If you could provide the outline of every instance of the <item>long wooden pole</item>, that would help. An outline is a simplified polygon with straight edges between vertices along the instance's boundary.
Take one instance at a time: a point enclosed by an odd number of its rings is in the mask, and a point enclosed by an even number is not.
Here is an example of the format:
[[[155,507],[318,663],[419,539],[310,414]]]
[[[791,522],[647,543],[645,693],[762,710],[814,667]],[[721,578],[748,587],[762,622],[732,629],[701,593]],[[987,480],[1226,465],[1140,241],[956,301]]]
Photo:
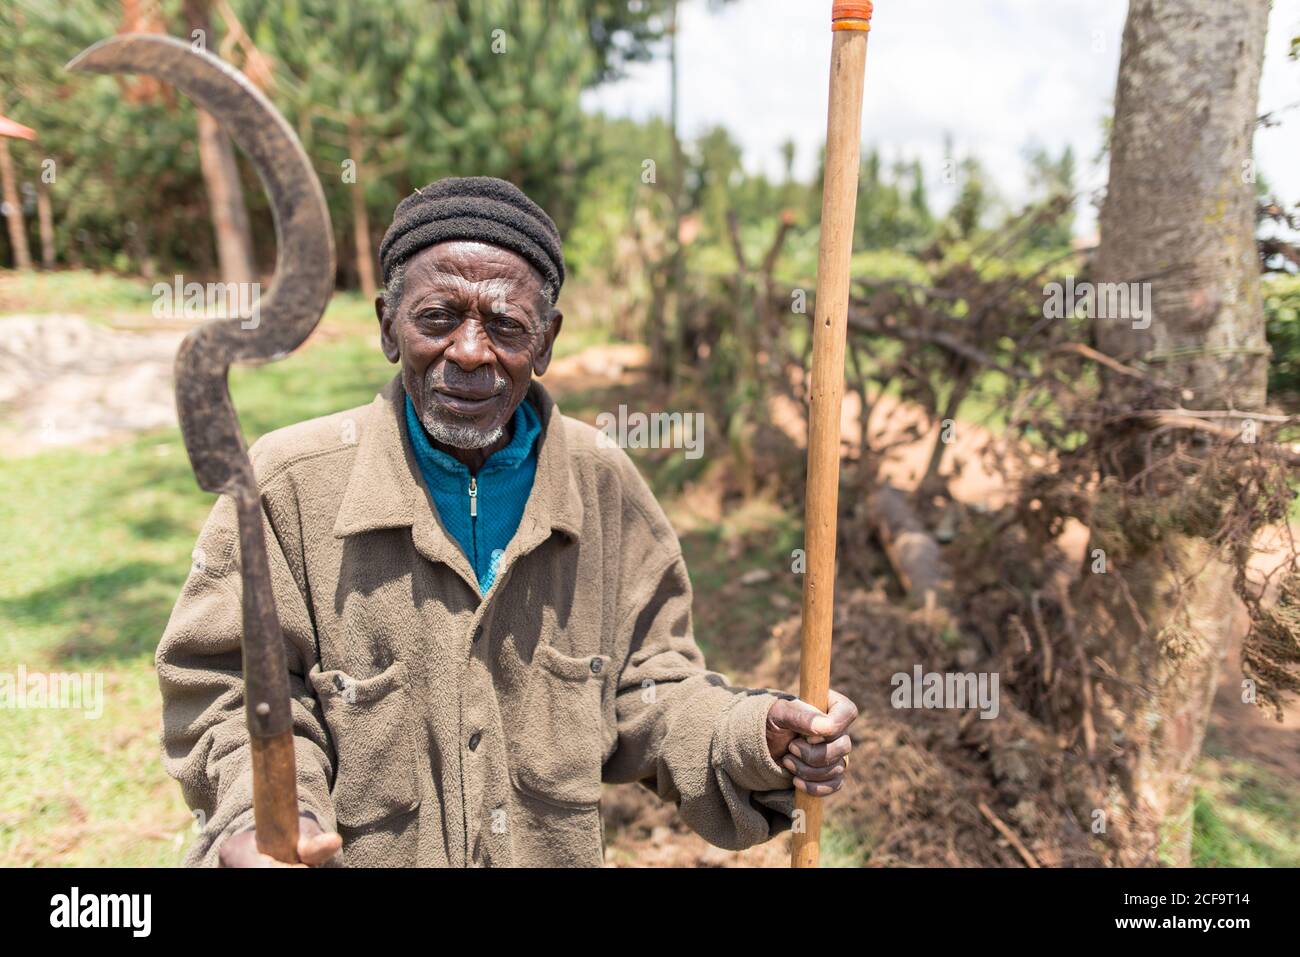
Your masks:
[[[833,34],[824,184],[812,360],[812,376],[805,525],[806,571],[803,600],[800,697],[824,711],[828,708],[836,551],[840,447],[840,427],[851,257],[860,161],[861,116],[867,44],[873,5],[865,0],[835,0],[832,13]],[[792,867],[818,866],[823,800],[796,789],[796,813],[792,845]]]

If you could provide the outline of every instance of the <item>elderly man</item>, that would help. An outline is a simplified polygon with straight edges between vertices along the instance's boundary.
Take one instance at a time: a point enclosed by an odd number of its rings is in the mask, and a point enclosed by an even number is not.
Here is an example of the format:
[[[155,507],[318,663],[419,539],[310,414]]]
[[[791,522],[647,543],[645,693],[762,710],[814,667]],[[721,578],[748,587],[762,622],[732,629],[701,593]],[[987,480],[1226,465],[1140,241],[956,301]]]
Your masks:
[[[540,384],[563,320],[555,301],[565,276],[560,237],[549,216],[513,185],[489,177],[440,180],[400,202],[379,251],[387,290],[376,302],[382,351],[401,371],[371,404],[276,431],[253,445],[276,597],[286,640],[295,728],[303,862],[367,866],[599,865],[603,858],[601,782],[640,782],[679,806],[682,818],[706,840],[728,849],[751,846],[790,826],[793,787],[828,795],[841,785],[856,707],[834,692],[829,715],[788,696],[736,688],[706,669],[692,634],[690,582],[676,535],[628,456],[584,424],[563,416]],[[231,502],[221,499],[202,530],[193,567],[158,649],[165,763],[205,825],[188,862],[248,867],[272,862],[257,852],[253,836],[250,755],[242,702],[237,524]]]

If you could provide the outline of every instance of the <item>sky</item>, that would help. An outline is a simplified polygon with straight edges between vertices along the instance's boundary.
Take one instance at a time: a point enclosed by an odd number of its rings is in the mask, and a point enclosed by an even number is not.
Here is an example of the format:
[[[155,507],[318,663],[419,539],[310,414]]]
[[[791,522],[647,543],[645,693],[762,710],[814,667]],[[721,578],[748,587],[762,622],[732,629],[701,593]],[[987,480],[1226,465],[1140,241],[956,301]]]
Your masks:
[[[1037,143],[1056,155],[1068,143],[1074,147],[1081,190],[1087,193],[1105,184],[1106,167],[1099,161],[1103,120],[1111,111],[1127,2],[1120,0],[878,0],[871,33],[863,117],[863,146],[878,145],[885,159],[920,157],[924,161],[932,203],[941,210],[952,200],[953,188],[942,183],[945,135],[951,134],[957,156],[977,154],[1004,196],[1023,196],[1026,146]],[[712,13],[704,0],[682,0],[680,55],[682,133],[690,137],[714,125],[724,125],[743,148],[746,168],[781,175],[779,144],[788,137],[797,143],[796,172],[809,176],[825,134],[830,35],[828,24],[830,0],[740,0]],[[1259,112],[1284,110],[1281,125],[1257,133],[1256,155],[1261,172],[1284,201],[1300,202],[1300,108],[1284,109],[1300,102],[1300,62],[1288,60],[1290,38],[1300,34],[1300,0],[1275,0],[1270,24]],[[626,79],[587,93],[586,106],[616,115],[640,118],[668,113],[668,63],[663,59],[633,67]],[[1095,211],[1087,200],[1080,204],[1079,233],[1095,229]]]

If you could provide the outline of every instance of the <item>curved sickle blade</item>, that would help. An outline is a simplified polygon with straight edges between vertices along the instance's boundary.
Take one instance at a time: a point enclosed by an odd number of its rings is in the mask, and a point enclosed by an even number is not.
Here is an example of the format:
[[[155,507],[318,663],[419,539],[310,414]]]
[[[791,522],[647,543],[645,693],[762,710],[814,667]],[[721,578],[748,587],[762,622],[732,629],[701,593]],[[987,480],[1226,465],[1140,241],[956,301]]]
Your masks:
[[[213,492],[232,492],[241,481],[254,489],[251,468],[227,386],[227,370],[234,361],[258,362],[283,357],[300,345],[317,325],[333,290],[335,263],[332,227],[320,183],[294,132],[268,99],[239,72],[215,56],[175,38],[157,34],[125,34],[96,43],[69,62],[68,70],[96,73],[144,73],[175,85],[215,118],[252,161],[270,198],[277,236],[277,260],[273,284],[252,316],[211,321],[189,333],[178,352],[175,373],[178,415],[184,440],[200,487]]]
[[[290,864],[297,861],[298,818],[293,727],[284,641],[275,605],[264,533],[260,494],[228,389],[227,374],[233,361],[261,361],[283,357],[300,345],[317,325],[332,292],[335,263],[331,223],[320,184],[296,136],[271,103],[238,72],[213,55],[163,35],[122,35],[93,45],[68,64],[69,70],[99,73],[145,73],[173,84],[213,115],[252,161],[271,200],[277,236],[277,263],[272,287],[250,316],[213,320],[188,333],[178,352],[175,364],[177,408],[183,437],[199,486],[208,491],[231,494],[238,515],[242,582],[244,693],[250,740],[257,845],[262,852]]]

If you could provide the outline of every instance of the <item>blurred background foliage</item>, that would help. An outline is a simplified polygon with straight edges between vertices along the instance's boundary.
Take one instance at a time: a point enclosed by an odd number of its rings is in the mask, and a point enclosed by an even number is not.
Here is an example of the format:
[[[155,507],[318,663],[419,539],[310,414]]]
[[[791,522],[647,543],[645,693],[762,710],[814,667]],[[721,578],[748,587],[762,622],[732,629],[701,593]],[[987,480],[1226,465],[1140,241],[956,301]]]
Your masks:
[[[322,0],[224,0],[206,6],[211,29],[204,43],[253,76],[294,126],[320,172],[337,232],[341,287],[355,286],[352,186],[361,188],[372,244],[381,236],[396,202],[415,188],[444,175],[480,174],[507,177],[539,201],[561,225],[575,275],[604,276],[615,268],[618,240],[634,235],[639,211],[658,221],[678,202],[689,226],[692,265],[729,265],[728,214],[735,214],[743,235],[760,243],[788,210],[796,217],[783,269],[799,277],[814,272],[820,176],[801,183],[793,175],[797,151],[818,146],[788,142],[783,147],[785,176],[774,178],[745,169],[740,146],[725,128],[708,129],[681,143],[682,167],[674,164],[675,132],[663,118],[635,121],[584,112],[582,92],[619,76],[627,64],[669,52],[672,0],[619,3],[602,0],[415,0],[339,5]],[[198,152],[193,105],[169,90],[127,78],[72,76],[62,66],[83,47],[131,26],[190,37],[184,0],[145,3],[72,0],[56,4],[17,0],[0,8],[0,85],[3,114],[38,131],[37,144],[15,142],[13,154],[18,180],[31,186],[52,158],[56,177],[54,217],[58,263],[148,275],[214,274],[218,269]],[[938,239],[968,240],[1009,214],[975,156],[958,157],[950,171],[925,170],[917,159],[870,149],[864,155],[856,248],[922,254]],[[1038,198],[1073,190],[1074,157],[1038,149],[1027,157]],[[275,256],[267,206],[253,175],[241,159],[244,193],[251,213],[258,265],[267,271]],[[931,207],[925,183],[940,174],[962,184],[958,201],[942,216]],[[1032,248],[1069,245],[1070,216],[1026,238]],[[33,247],[37,238],[34,201],[26,209]],[[0,235],[0,263],[13,260],[7,237]],[[344,176],[348,159],[356,165],[355,182]]]
[[[672,55],[677,0],[406,0],[338,5],[327,0],[16,0],[0,6],[0,113],[37,131],[36,142],[13,141],[11,152],[31,246],[39,249],[37,195],[50,178],[55,264],[154,278],[222,278],[191,103],[168,88],[140,78],[72,76],[62,65],[94,41],[129,29],[162,32],[203,44],[244,70],[290,119],[317,167],[336,230],[339,287],[374,293],[376,248],[398,199],[445,175],[495,175],[516,182],[550,212],[564,232],[571,275],[599,291],[594,302],[622,338],[645,337],[669,361],[682,364],[691,294],[707,295],[708,278],[735,271],[735,237],[756,256],[788,222],[774,274],[787,284],[811,286],[815,275],[821,174],[803,182],[794,175],[799,150],[821,147],[787,140],[782,147],[784,174],[773,178],[745,167],[740,146],[725,127],[679,138],[674,116],[637,121],[584,111],[582,92],[620,77],[629,64]],[[1072,249],[1076,204],[1076,156],[1031,142],[1024,151],[1029,193],[1013,203],[998,195],[979,157],[959,154],[950,141],[944,169],[925,169],[919,159],[868,145],[863,157],[855,247],[876,275],[923,277],[928,265],[959,257],[1058,196],[1073,200],[998,250],[1003,262],[1041,261]],[[242,157],[239,162],[253,264],[265,277],[274,262],[274,235],[264,195]],[[1269,336],[1280,356],[1294,356],[1298,336],[1296,282],[1286,274],[1268,284]],[[1274,367],[1274,388],[1294,393],[1300,386],[1294,358],[1283,358]],[[956,200],[943,212],[932,207],[927,182],[955,185]],[[0,233],[0,264],[15,261],[10,237]]]

